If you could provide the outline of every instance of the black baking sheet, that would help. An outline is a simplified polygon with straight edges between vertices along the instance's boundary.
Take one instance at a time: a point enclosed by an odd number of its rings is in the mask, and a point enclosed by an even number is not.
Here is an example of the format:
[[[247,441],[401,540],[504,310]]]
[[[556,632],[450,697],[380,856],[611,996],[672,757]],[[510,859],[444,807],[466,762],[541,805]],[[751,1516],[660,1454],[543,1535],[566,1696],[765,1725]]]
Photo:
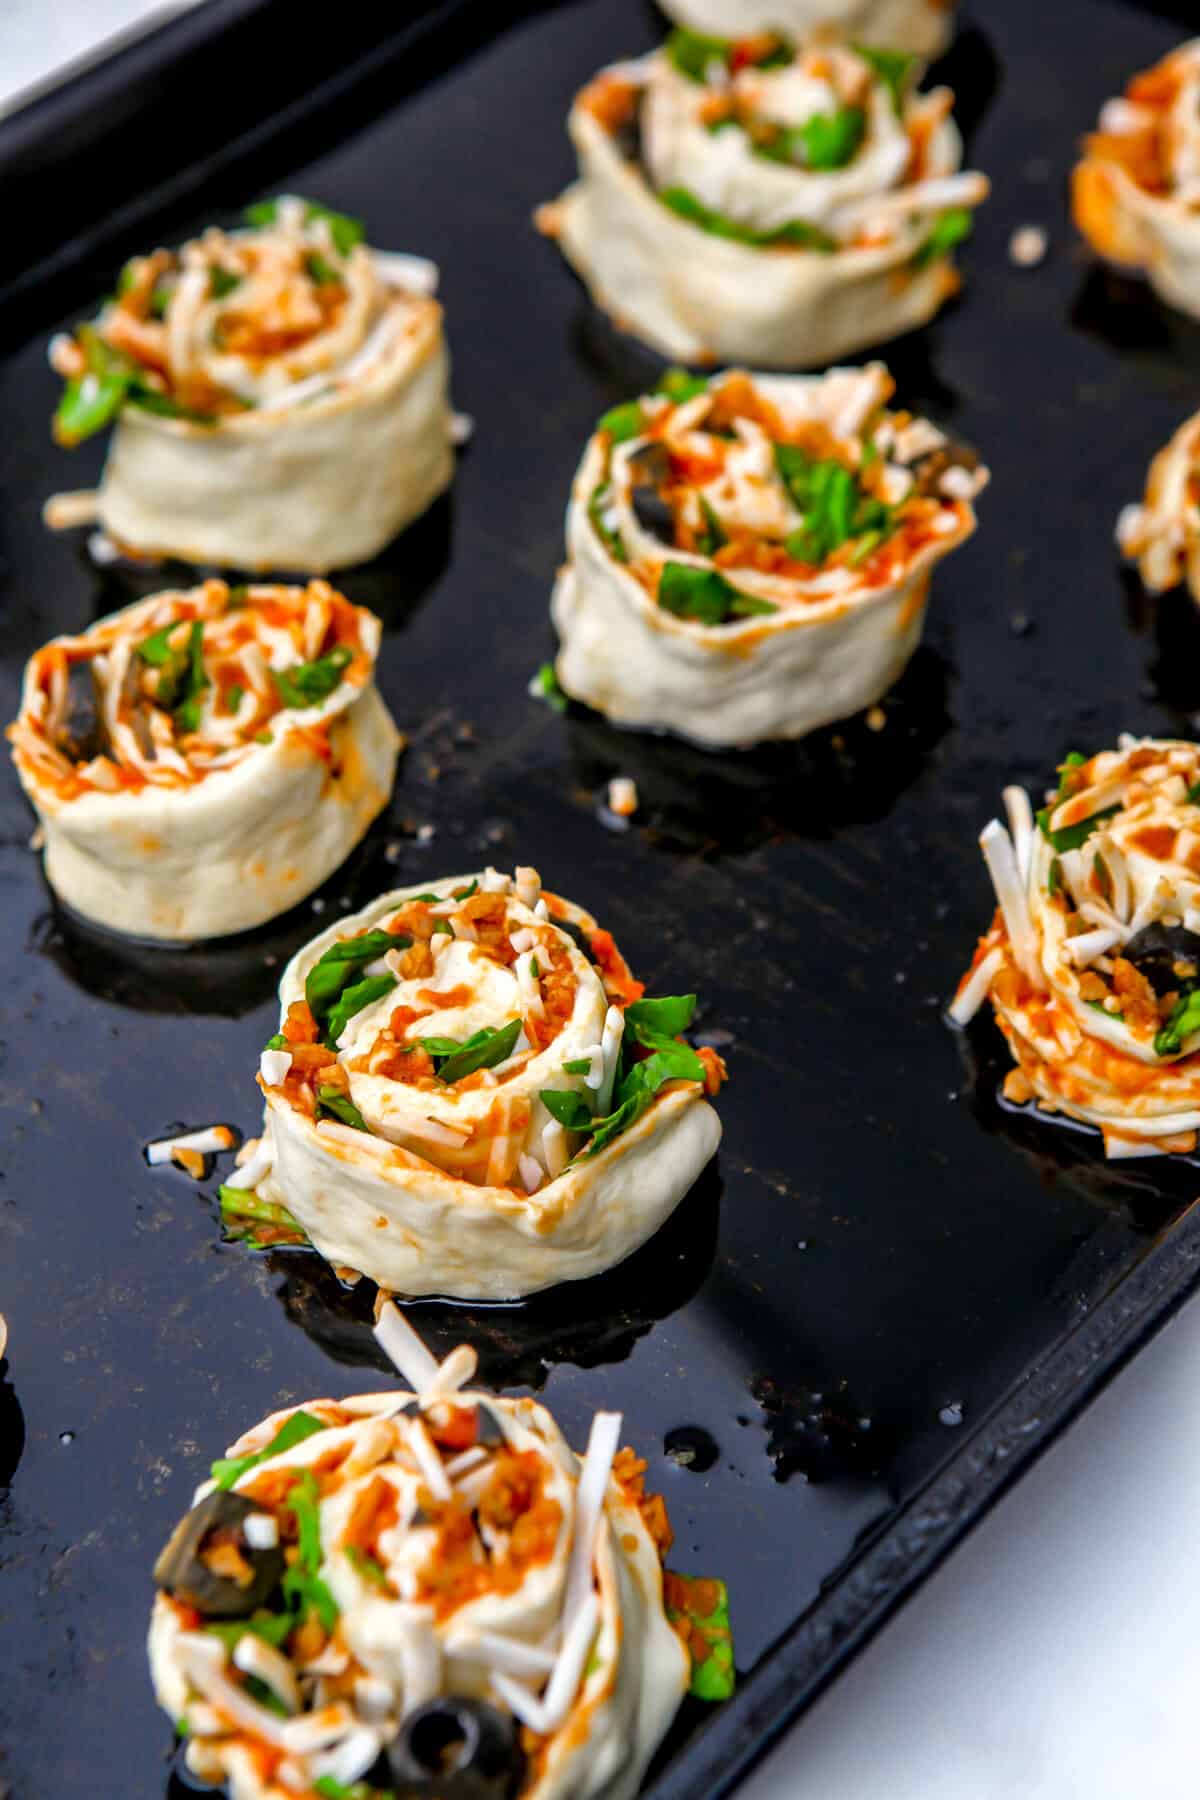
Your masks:
[[[1110,547],[1118,507],[1139,493],[1148,457],[1200,400],[1200,328],[1159,309],[1139,287],[1092,271],[1064,217],[1064,177],[1078,136],[1129,71],[1156,59],[1180,34],[1165,15],[1086,0],[1010,0],[966,18],[952,66],[973,122],[971,161],[994,177],[995,192],[963,257],[967,287],[934,327],[888,352],[903,398],[977,445],[992,466],[977,536],[937,580],[926,644],[888,702],[877,733],[859,719],[806,745],[735,758],[634,737],[526,695],[530,673],[553,647],[546,611],[573,465],[596,415],[637,388],[656,366],[615,337],[532,228],[531,208],[557,191],[572,170],[562,122],[573,90],[603,61],[650,46],[658,25],[641,0],[589,0],[512,19],[447,7],[424,21],[422,86],[311,94],[318,161],[301,149],[303,105],[284,136],[197,168],[190,198],[167,137],[151,147],[169,203],[141,240],[180,234],[283,184],[363,217],[374,242],[434,256],[443,272],[457,399],[478,427],[451,496],[346,591],[383,613],[381,686],[411,741],[388,818],[312,904],[249,939],[201,952],[138,952],[89,934],[54,909],[28,845],[31,820],[7,765],[0,779],[4,1157],[0,1307],[10,1323],[0,1392],[0,1777],[15,1799],[118,1793],[158,1799],[167,1783],[170,1728],[152,1703],[143,1651],[152,1558],[212,1457],[249,1423],[289,1400],[355,1391],[387,1377],[372,1353],[367,1296],[346,1294],[312,1257],[219,1244],[211,1189],[141,1162],[141,1144],[177,1121],[257,1127],[257,1050],[274,1026],[273,992],[282,960],[339,912],[385,888],[487,863],[540,867],[548,884],[594,908],[659,992],[696,988],[703,1030],[726,1046],[725,1139],[718,1160],[657,1241],[621,1270],[515,1308],[420,1306],[414,1320],[443,1349],[465,1332],[479,1342],[487,1379],[543,1392],[577,1443],[596,1406],[620,1407],[677,1527],[676,1565],[730,1582],[742,1687],[714,1714],[686,1712],[653,1791],[716,1796],[731,1783],[1003,1486],[1190,1288],[1200,1259],[1194,1164],[1154,1162],[1104,1168],[1090,1136],[1005,1112],[993,1027],[982,1020],[967,1038],[948,1031],[940,1014],[993,904],[975,840],[1008,779],[1039,787],[1067,749],[1105,746],[1122,730],[1193,733],[1200,709],[1200,624],[1184,598],[1150,609],[1118,570]],[[67,257],[21,272],[16,298],[31,337],[0,368],[0,598],[3,608],[2,702],[13,713],[24,658],[55,631],[72,630],[129,596],[41,529],[49,492],[88,484],[100,449],[58,452],[45,338],[100,291],[144,196],[116,180],[82,268]],[[598,803],[612,774],[634,774],[643,797],[631,829],[601,823]],[[1015,226],[1040,222],[1052,233],[1041,267],[1016,269],[1006,244]],[[709,1467],[683,1467],[665,1453],[671,1432],[696,1427],[718,1447]],[[88,180],[102,176],[105,135],[93,122]]]

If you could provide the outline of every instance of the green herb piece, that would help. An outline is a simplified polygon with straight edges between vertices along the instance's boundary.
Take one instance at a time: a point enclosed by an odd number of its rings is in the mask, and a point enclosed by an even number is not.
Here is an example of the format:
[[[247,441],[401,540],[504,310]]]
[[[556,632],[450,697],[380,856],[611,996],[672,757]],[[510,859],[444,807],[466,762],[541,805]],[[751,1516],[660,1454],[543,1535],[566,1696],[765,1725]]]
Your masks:
[[[705,377],[694,375],[685,368],[674,366],[666,371],[656,385],[655,392],[666,395],[674,404],[681,404],[708,390],[710,381]]]
[[[97,375],[89,371],[81,377],[72,377],[67,382],[54,417],[53,430],[56,441],[67,447],[73,447],[109,424],[120,410],[128,395],[130,377],[126,374]]]
[[[290,1050],[290,1042],[282,1032],[273,1035],[264,1047],[267,1051]]]
[[[203,413],[183,406],[168,395],[135,381],[129,386],[128,405],[159,416],[180,419],[199,425],[211,426],[217,423],[216,415]]]
[[[687,1642],[692,1661],[690,1692],[698,1698],[709,1701],[724,1701],[732,1695],[735,1684],[734,1657],[726,1583],[714,1578],[696,1578],[676,1575],[671,1571],[665,1581],[667,1618],[673,1623],[684,1621],[688,1624]]]
[[[728,538],[714,509],[703,494],[698,494],[697,498],[705,521],[706,529],[697,539],[697,548],[700,554],[712,556],[728,542]]]
[[[341,683],[343,672],[353,659],[353,652],[348,646],[338,645],[322,657],[310,662],[302,662],[283,670],[271,670],[272,678],[281,700],[286,707],[302,710],[319,703],[329,696]]]
[[[770,231],[760,231],[742,224],[710,208],[688,189],[674,186],[659,191],[657,198],[671,211],[710,234],[757,248],[800,248],[829,253],[838,250],[837,240],[820,228],[802,220],[791,221]]]
[[[291,1415],[283,1424],[272,1441],[264,1450],[232,1459],[219,1459],[211,1465],[211,1474],[219,1490],[231,1489],[242,1476],[265,1461],[288,1450],[313,1435],[328,1428],[323,1421],[301,1409]]]
[[[389,1584],[385,1569],[378,1560],[355,1545],[347,1545],[345,1551],[347,1558],[355,1570],[363,1579],[376,1586],[386,1588]]]
[[[1187,802],[1194,805],[1200,805],[1200,781],[1190,787],[1185,797]]]
[[[141,660],[150,666],[161,668],[168,664],[181,653],[172,648],[170,641],[172,634],[178,630],[179,620],[158,630],[145,639],[137,648],[136,653]]]
[[[331,1116],[347,1126],[360,1131],[369,1132],[369,1128],[359,1110],[347,1095],[332,1087],[323,1086],[318,1088],[317,1097],[318,1102],[317,1117]]]
[[[605,524],[603,513],[610,494],[609,482],[601,482],[593,491],[588,503],[588,517],[593,527],[614,560],[624,564],[629,560],[619,532]],[[552,665],[544,664],[542,670],[549,670],[553,676]]]
[[[186,660],[179,696],[174,709],[175,727],[180,732],[196,731],[201,719],[201,695],[211,684],[203,664],[203,621],[194,619],[190,628],[186,653]],[[160,676],[160,695],[163,681]],[[164,704],[159,696],[158,704]]]
[[[604,1118],[595,1121],[592,1139],[581,1155],[590,1159],[643,1115],[663,1086],[677,1078],[703,1083],[705,1076],[704,1065],[692,1047],[679,1043],[671,1043],[631,1067],[617,1086],[613,1111]]]
[[[853,47],[857,55],[871,66],[879,80],[886,86],[895,112],[898,117],[902,114],[904,100],[918,63],[918,58],[910,54],[856,44]]]
[[[1116,1022],[1124,1022],[1124,1013],[1120,1010],[1110,1011],[1102,1000],[1086,1000],[1085,1004]]]
[[[937,259],[949,253],[955,246],[969,237],[973,229],[973,214],[966,208],[952,208],[939,215],[930,233],[911,258],[911,266],[915,269],[923,269]]]
[[[694,618],[708,626],[724,624],[731,618],[778,611],[773,604],[735,588],[718,570],[667,561],[661,572],[657,596],[659,605],[677,616]]]
[[[341,284],[343,279],[342,273],[318,252],[313,251],[305,258],[305,269],[311,281],[317,285]]]
[[[158,681],[154,697],[157,706],[174,714],[177,729],[181,731],[195,730],[200,722],[200,695],[210,684],[203,662],[203,621],[192,620],[184,644],[172,643],[180,628],[180,621],[162,628],[151,635],[138,646],[136,654],[143,663],[158,670]]]
[[[728,67],[732,46],[729,40],[696,32],[679,27],[669,34],[665,48],[672,67],[692,82],[705,83],[709,66],[715,62],[724,68]]]
[[[160,320],[165,318],[175,291],[175,281],[157,281],[151,292],[148,303],[148,315]]]
[[[1172,1056],[1180,1051],[1186,1038],[1200,1029],[1200,988],[1193,988],[1178,999],[1166,1024],[1156,1035],[1154,1042],[1155,1053],[1160,1057]]]
[[[777,471],[794,505],[803,515],[804,523],[785,540],[789,556],[819,566],[852,538],[867,540],[857,546],[854,560],[864,560],[895,527],[895,510],[865,493],[856,474],[835,459],[814,459],[797,445],[778,443],[773,447]]]
[[[541,1090],[539,1097],[547,1110],[555,1120],[569,1130],[590,1132],[594,1122],[592,1113],[584,1096],[576,1090],[550,1090]]]
[[[296,1622],[293,1616],[286,1613],[277,1615],[261,1611],[248,1618],[226,1622],[206,1623],[204,1629],[222,1641],[231,1655],[241,1637],[249,1633],[278,1649],[283,1645],[294,1628]]]
[[[241,685],[234,683],[225,692],[225,705],[228,713],[235,714],[239,709],[245,690]]]
[[[332,1632],[339,1616],[338,1604],[319,1574],[323,1558],[320,1533],[319,1492],[313,1471],[306,1469],[292,1485],[283,1504],[293,1515],[298,1535],[298,1556],[285,1573],[282,1584],[285,1597],[306,1615],[315,1611],[325,1631]]]
[[[352,217],[339,213],[312,201],[305,201],[304,222],[322,219],[328,222],[332,242],[339,255],[345,257],[364,239],[365,231],[362,222]],[[271,199],[248,207],[243,214],[244,222],[253,227],[264,227],[274,223],[278,215],[279,199]]]
[[[259,744],[264,746],[269,745],[274,741],[273,734],[269,731],[265,730],[255,735],[254,741]]]
[[[518,1017],[499,1028],[485,1028],[463,1042],[448,1039],[432,1038],[421,1040],[423,1046],[435,1061],[437,1077],[445,1084],[451,1084],[478,1070],[493,1067],[503,1062],[511,1055],[522,1028],[522,1020]]]
[[[1062,891],[1062,873],[1060,860],[1056,857],[1051,860],[1048,873],[1047,884],[1047,895],[1052,898]]]
[[[313,1790],[325,1800],[395,1800],[394,1789],[383,1790],[370,1786],[365,1782],[356,1782],[349,1787],[330,1776],[322,1776],[313,1783]]]
[[[1119,806],[1115,805],[1105,808],[1074,824],[1052,831],[1049,824],[1051,816],[1061,802],[1061,789],[1060,798],[1050,805],[1037,811],[1036,820],[1043,835],[1059,854],[1080,848],[1100,825],[1119,810]]]
[[[843,106],[830,113],[814,114],[799,126],[782,127],[771,136],[754,143],[755,153],[775,162],[817,170],[841,169],[851,162],[861,146],[866,130],[866,114],[858,106]]]
[[[566,1062],[562,1065],[564,1073],[573,1074],[587,1074],[591,1070],[592,1060],[589,1056]]]
[[[448,920],[440,918],[435,920],[432,929],[433,935],[448,935],[453,936],[453,929]]]
[[[218,299],[225,298],[242,284],[242,276],[217,265],[213,265],[210,272],[209,293],[211,298]]]
[[[350,1021],[357,1013],[389,993],[397,984],[396,977],[390,973],[364,979],[346,988],[329,1012],[324,1034],[329,1047],[335,1047]]]
[[[640,436],[646,428],[646,422],[640,403],[636,400],[617,405],[602,415],[597,425],[597,431],[608,433],[613,444],[619,444]]]
[[[282,1204],[261,1200],[252,1189],[233,1188],[222,1184],[219,1195],[223,1233],[228,1241],[243,1242],[253,1249],[275,1248],[282,1244],[305,1246],[310,1242],[307,1235],[287,1209]]]
[[[691,1025],[696,1009],[696,995],[687,995],[644,998],[632,1003],[625,1009],[625,1032],[632,1035],[634,1040],[649,1047],[657,1047],[664,1039],[674,1040]]]
[[[374,960],[393,948],[402,949],[411,946],[411,937],[375,929],[351,938],[338,940],[327,948],[307,975],[305,983],[305,999],[317,1020],[322,1021],[346,988],[356,980],[359,965]]]
[[[473,896],[478,892],[479,884],[477,879],[473,879],[468,885],[452,891],[451,897],[458,900],[464,900]]]

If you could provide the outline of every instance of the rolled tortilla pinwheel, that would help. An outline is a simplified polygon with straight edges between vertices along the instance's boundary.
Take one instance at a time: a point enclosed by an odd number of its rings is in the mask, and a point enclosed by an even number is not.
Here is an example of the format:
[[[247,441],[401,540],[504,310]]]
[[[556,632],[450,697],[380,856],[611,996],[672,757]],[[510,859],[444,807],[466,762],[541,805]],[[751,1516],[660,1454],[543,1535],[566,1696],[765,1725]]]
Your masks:
[[[158,1561],[148,1651],[156,1697],[187,1737],[186,1764],[202,1780],[224,1784],[233,1800],[314,1800],[328,1794],[397,1800],[631,1800],[687,1689],[721,1699],[732,1689],[732,1656],[723,1586],[672,1577],[665,1597],[662,1561],[672,1536],[662,1499],[644,1492],[645,1463],[619,1444],[620,1414],[597,1413],[584,1456],[574,1454],[545,1406],[467,1390],[476,1354],[462,1345],[439,1365],[390,1303],[382,1309],[376,1332],[414,1389],[308,1402],[274,1414],[245,1434],[213,1469]],[[714,1597],[722,1617],[702,1615]]]
[[[661,0],[662,8],[675,23],[694,32],[726,38],[746,37],[752,33],[785,33],[798,39],[819,31],[832,31],[849,40],[929,58],[944,49],[953,30],[954,0]]]
[[[557,581],[551,611],[562,641],[555,669],[563,690],[623,724],[668,730],[708,746],[741,746],[772,738],[795,738],[874,703],[901,673],[920,639],[931,569],[975,529],[972,499],[989,477],[974,455],[921,418],[885,409],[894,385],[882,363],[815,377],[774,377],[735,371],[705,380],[672,370],[658,392],[605,414],[585,453],[574,483],[567,521],[568,560]]]
[[[46,505],[47,523],[57,527],[97,520],[118,547],[134,553],[253,571],[292,570],[318,573],[368,560],[429,506],[451,480],[454,464],[447,361],[435,266],[422,258],[370,250],[359,222],[291,195],[249,208],[244,230],[211,229],[176,251],[158,250],[126,264],[117,291],[94,321],[51,341],[50,361],[67,383],[55,420],[55,436],[69,447],[116,421],[99,491],[57,496]]]
[[[1187,420],[1151,462],[1143,503],[1124,507],[1117,522],[1117,542],[1124,556],[1137,564],[1141,581],[1151,593],[1165,592],[1186,579],[1193,597],[1200,606],[1200,412]]]
[[[984,175],[960,172],[962,143],[950,115],[954,95],[947,89],[915,93],[911,57],[815,42],[795,48],[778,37],[722,40],[676,30],[662,51],[605,69],[577,96],[568,123],[581,168],[579,178],[560,200],[538,213],[538,227],[556,239],[600,306],[624,329],[666,355],[688,362],[747,361],[762,367],[819,366],[928,322],[960,284],[949,255],[971,229],[971,211],[989,192]]]
[[[26,668],[20,712],[9,732],[17,771],[44,833],[47,877],[58,896],[85,917],[111,930],[159,940],[186,941],[217,937],[256,926],[295,905],[337,869],[389,800],[401,738],[373,682],[381,622],[318,579],[303,588],[269,585],[233,588],[211,579],[193,590],[161,592],[102,619],[80,635],[57,637],[34,654]]]
[[[1006,1097],[1018,1104],[1034,1099],[1042,1112],[1061,1113],[1100,1128],[1109,1158],[1194,1151],[1200,1126],[1200,744],[1123,736],[1118,750],[1067,757],[1036,821],[1023,788],[1005,789],[1008,829],[993,819],[980,838],[999,907],[949,1010],[952,1020],[964,1025],[989,997],[1017,1066],[1005,1080]]]
[[[1123,97],[1108,99],[1101,110],[1098,130],[1088,136],[1072,181],[1072,210],[1075,223],[1100,257],[1143,274],[1159,297],[1194,317],[1200,317],[1200,37],[1178,47],[1153,68],[1133,76]]]
[[[637,1249],[669,1216],[716,1150],[721,1126],[704,1093],[717,1091],[726,1071],[715,1051],[693,1049],[679,1038],[694,1016],[695,996],[646,999],[608,933],[584,910],[542,890],[537,871],[522,868],[511,878],[492,870],[387,894],[324,933],[293,958],[280,984],[281,1029],[264,1051],[259,1078],[266,1100],[263,1136],[221,1195],[229,1217],[247,1188],[268,1217],[292,1217],[330,1263],[370,1276],[383,1290],[505,1300],[609,1269]]]

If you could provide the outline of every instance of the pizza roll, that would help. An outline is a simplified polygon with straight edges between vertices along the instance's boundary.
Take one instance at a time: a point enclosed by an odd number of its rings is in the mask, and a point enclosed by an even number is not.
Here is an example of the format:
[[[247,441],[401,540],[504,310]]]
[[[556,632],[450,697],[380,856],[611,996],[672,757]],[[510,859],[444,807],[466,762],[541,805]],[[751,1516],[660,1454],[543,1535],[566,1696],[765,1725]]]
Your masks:
[[[1072,211],[1077,226],[1100,256],[1143,274],[1159,297],[1195,317],[1200,317],[1200,41],[1200,37],[1178,47],[1150,70],[1134,75],[1123,97],[1107,100],[1101,111],[1098,130],[1088,136],[1072,182]]]
[[[1123,737],[1118,750],[1067,757],[1036,821],[1023,788],[1005,789],[1008,829],[993,819],[980,839],[999,907],[949,1010],[953,1021],[965,1024],[989,998],[1016,1065],[1004,1084],[1007,1098],[1098,1126],[1109,1158],[1194,1151],[1200,1126],[1200,746],[1188,742]]]
[[[711,39],[676,30],[662,51],[606,69],[578,95],[568,123],[579,159],[579,178],[560,200],[537,215],[540,228],[555,237],[599,304],[620,327],[670,357],[693,363],[747,361],[763,367],[818,366],[926,323],[959,286],[950,251],[971,230],[972,210],[989,191],[985,176],[960,172],[962,152],[948,88],[921,94],[912,88],[913,58],[815,41],[795,48],[779,38]]]
[[[113,438],[98,492],[58,496],[46,508],[52,527],[96,520],[119,548],[141,555],[248,570],[326,571],[371,559],[451,482],[454,460],[441,309],[433,297],[438,270],[422,258],[370,250],[359,222],[291,195],[249,209],[243,230],[210,229],[177,251],[158,250],[126,264],[117,290],[94,321],[51,341],[50,361],[67,383],[55,420],[55,436],[69,447],[113,422]]]
[[[1140,578],[1149,591],[1160,594],[1186,580],[1194,599],[1200,605],[1200,412],[1187,420],[1151,462],[1143,503],[1124,507],[1117,524],[1117,543],[1126,558],[1137,563]]]
[[[613,410],[601,420],[577,472],[567,518],[568,560],[553,591],[552,614],[562,640],[555,670],[563,690],[622,724],[672,731],[707,746],[741,746],[772,738],[795,738],[874,703],[900,674],[919,641],[932,568],[975,529],[973,498],[989,477],[974,455],[923,419],[886,409],[894,384],[881,363],[812,377],[763,376],[734,371],[705,380],[672,370],[657,393]]]
[[[508,1299],[609,1269],[639,1247],[672,1212],[716,1150],[721,1126],[704,1094],[717,1091],[725,1072],[720,1057],[679,1040],[694,1015],[695,996],[646,999],[608,933],[585,911],[542,890],[536,870],[518,869],[513,878],[491,871],[388,894],[316,938],[287,966],[280,989],[281,1028],[263,1054],[259,1078],[266,1100],[263,1136],[222,1197],[254,1188],[257,1204],[289,1214],[326,1259],[403,1294]]]
[[[934,56],[946,47],[953,30],[954,0],[660,0],[664,11],[679,25],[694,32],[726,38],[745,37],[753,33],[780,32],[798,38],[820,31],[831,31],[853,41],[925,57]]]
[[[26,669],[19,715],[9,730],[17,772],[40,820],[48,881],[60,898],[84,917],[112,930],[157,940],[190,941],[239,932],[286,912],[337,869],[389,800],[401,740],[374,680],[381,622],[318,579],[303,588],[260,584],[235,589],[212,579],[195,589],[157,593],[99,621],[80,635],[57,637],[33,655]]]
[[[414,1389],[305,1403],[276,1413],[246,1433],[218,1462],[159,1559],[148,1651],[156,1697],[186,1736],[186,1766],[239,1800],[286,1800],[329,1793],[431,1795],[463,1800],[631,1800],[686,1691],[721,1699],[732,1689],[732,1657],[724,1585],[663,1576],[672,1534],[662,1499],[644,1492],[644,1462],[619,1445],[620,1414],[597,1413],[584,1456],[575,1455],[544,1405],[467,1390],[477,1359],[465,1345],[438,1364],[390,1303],[382,1309],[376,1331]]]

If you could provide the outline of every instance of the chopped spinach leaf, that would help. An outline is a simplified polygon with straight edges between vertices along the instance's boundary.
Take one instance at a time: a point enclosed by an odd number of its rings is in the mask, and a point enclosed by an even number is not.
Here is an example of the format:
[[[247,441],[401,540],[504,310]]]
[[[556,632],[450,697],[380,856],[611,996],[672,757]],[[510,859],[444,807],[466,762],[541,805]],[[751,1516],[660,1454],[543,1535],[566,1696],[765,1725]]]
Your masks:
[[[870,65],[878,78],[887,88],[896,115],[901,117],[904,100],[918,63],[918,58],[911,54],[856,44],[854,48],[856,54]]]
[[[522,1028],[522,1020],[518,1017],[499,1028],[484,1028],[463,1042],[438,1037],[419,1040],[435,1062],[435,1072],[442,1083],[451,1084],[480,1069],[491,1068],[503,1062],[511,1055]]]
[[[344,671],[353,659],[353,652],[347,645],[337,645],[325,655],[313,661],[299,663],[283,670],[271,670],[272,678],[281,700],[286,707],[302,710],[322,702],[340,685]]]
[[[366,978],[344,989],[330,1011],[325,1026],[324,1036],[330,1047],[335,1046],[353,1017],[364,1008],[385,996],[397,985],[396,977],[390,973]]]
[[[224,1490],[231,1489],[242,1476],[265,1461],[290,1449],[315,1434],[328,1428],[323,1421],[302,1409],[293,1413],[282,1425],[269,1445],[261,1451],[229,1459],[219,1459],[212,1464],[210,1472],[217,1487]]]
[[[661,190],[656,197],[671,211],[710,234],[757,248],[800,248],[829,253],[838,249],[837,240],[817,226],[802,220],[790,221],[769,231],[760,231],[744,225],[709,207],[688,189],[673,186]]]
[[[718,570],[667,561],[661,572],[657,596],[659,605],[677,616],[694,618],[703,624],[713,626],[725,623],[731,618],[777,612],[777,607],[771,603],[737,589]]]
[[[939,215],[931,231],[910,260],[914,269],[923,269],[937,259],[949,253],[955,246],[969,237],[973,229],[973,215],[967,208],[952,208]]]
[[[317,1119],[329,1116],[354,1129],[369,1133],[369,1128],[359,1110],[347,1095],[332,1087],[322,1086],[317,1089]]]
[[[568,707],[568,697],[559,683],[553,664],[545,662],[537,670],[530,683],[530,692],[536,697],[542,699],[556,711],[564,714]]]

